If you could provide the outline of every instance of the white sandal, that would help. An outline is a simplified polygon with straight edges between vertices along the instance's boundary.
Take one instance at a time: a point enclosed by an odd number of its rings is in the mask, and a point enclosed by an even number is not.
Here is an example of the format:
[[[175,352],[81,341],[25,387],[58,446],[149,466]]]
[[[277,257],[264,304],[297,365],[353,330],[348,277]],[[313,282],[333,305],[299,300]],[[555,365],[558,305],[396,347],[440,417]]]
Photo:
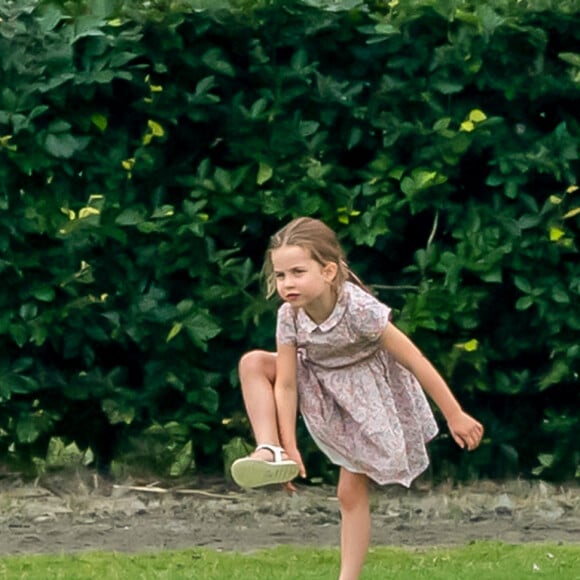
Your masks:
[[[272,452],[274,457],[274,461],[267,461],[250,457],[247,457],[236,460],[231,467],[231,474],[233,479],[240,487],[247,488],[253,488],[273,484],[285,483],[290,481],[298,475],[299,471],[299,466],[295,461],[287,459],[282,459],[283,447],[266,444],[261,444],[256,447],[256,451],[266,449]]]

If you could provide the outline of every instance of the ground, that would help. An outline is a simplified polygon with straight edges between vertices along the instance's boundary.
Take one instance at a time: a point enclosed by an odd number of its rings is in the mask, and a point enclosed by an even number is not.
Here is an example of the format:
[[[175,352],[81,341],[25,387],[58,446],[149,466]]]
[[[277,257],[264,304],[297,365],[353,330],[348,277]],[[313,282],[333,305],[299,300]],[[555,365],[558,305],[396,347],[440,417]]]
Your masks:
[[[244,492],[228,482],[207,479],[175,486],[147,481],[129,481],[115,484],[94,474],[78,473],[45,476],[34,482],[26,482],[14,474],[0,474],[0,554],[63,553],[97,550],[126,552],[203,547],[221,550],[249,551],[281,544],[320,546],[338,546],[339,514],[334,488],[300,486],[298,493],[291,496],[278,487]],[[580,543],[580,487],[576,485],[552,485],[542,482],[512,481],[503,483],[483,482],[467,486],[442,485],[435,488],[420,484],[409,490],[398,487],[374,489],[372,503],[374,545],[427,546],[460,544],[476,540],[496,540],[513,543],[530,542]]]

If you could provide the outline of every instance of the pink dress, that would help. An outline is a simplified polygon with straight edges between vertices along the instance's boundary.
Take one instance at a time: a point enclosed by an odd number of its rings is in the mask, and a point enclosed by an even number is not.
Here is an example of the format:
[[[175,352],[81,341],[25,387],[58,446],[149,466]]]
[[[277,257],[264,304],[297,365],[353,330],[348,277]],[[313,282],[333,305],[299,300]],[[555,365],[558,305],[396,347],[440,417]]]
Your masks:
[[[426,397],[417,379],[382,348],[380,338],[390,318],[390,309],[374,297],[350,282],[346,282],[333,311],[323,323],[317,325],[302,309],[294,310],[287,302],[279,308],[277,323],[277,341],[296,346],[298,361],[297,379],[301,414],[314,441],[332,462],[356,473],[364,473],[380,484],[398,483],[407,486],[429,466],[426,443],[437,434],[438,428]]]

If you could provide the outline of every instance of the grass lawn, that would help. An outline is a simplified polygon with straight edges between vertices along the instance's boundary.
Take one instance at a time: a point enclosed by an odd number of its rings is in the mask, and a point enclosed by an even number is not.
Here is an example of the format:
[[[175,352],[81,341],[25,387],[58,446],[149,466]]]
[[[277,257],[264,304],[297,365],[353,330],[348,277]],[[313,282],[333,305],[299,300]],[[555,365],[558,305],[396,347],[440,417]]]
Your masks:
[[[11,556],[0,559],[0,579],[30,579],[47,580],[66,579],[133,580],[141,579],[260,580],[336,580],[339,560],[338,549],[310,549],[284,546],[247,554],[213,551],[202,549],[141,554],[89,553],[76,555],[30,556]],[[551,578],[556,580],[580,580],[580,545],[561,546],[548,544],[526,545],[514,545],[482,542],[461,547],[428,549],[374,548],[370,554],[361,580],[423,579],[428,580],[515,580]]]

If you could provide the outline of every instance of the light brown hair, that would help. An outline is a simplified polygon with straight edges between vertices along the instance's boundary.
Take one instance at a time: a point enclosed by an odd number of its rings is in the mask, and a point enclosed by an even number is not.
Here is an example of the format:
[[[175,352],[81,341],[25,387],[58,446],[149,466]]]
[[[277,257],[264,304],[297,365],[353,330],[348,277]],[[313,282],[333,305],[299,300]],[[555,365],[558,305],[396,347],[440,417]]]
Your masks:
[[[276,293],[276,284],[271,257],[272,251],[285,246],[298,246],[309,252],[310,256],[322,266],[332,262],[337,265],[337,273],[334,283],[338,293],[346,280],[354,283],[368,292],[369,291],[357,276],[350,270],[343,250],[334,231],[321,221],[313,218],[301,217],[293,220],[273,235],[270,239],[263,270],[266,283],[266,291],[268,298]]]

